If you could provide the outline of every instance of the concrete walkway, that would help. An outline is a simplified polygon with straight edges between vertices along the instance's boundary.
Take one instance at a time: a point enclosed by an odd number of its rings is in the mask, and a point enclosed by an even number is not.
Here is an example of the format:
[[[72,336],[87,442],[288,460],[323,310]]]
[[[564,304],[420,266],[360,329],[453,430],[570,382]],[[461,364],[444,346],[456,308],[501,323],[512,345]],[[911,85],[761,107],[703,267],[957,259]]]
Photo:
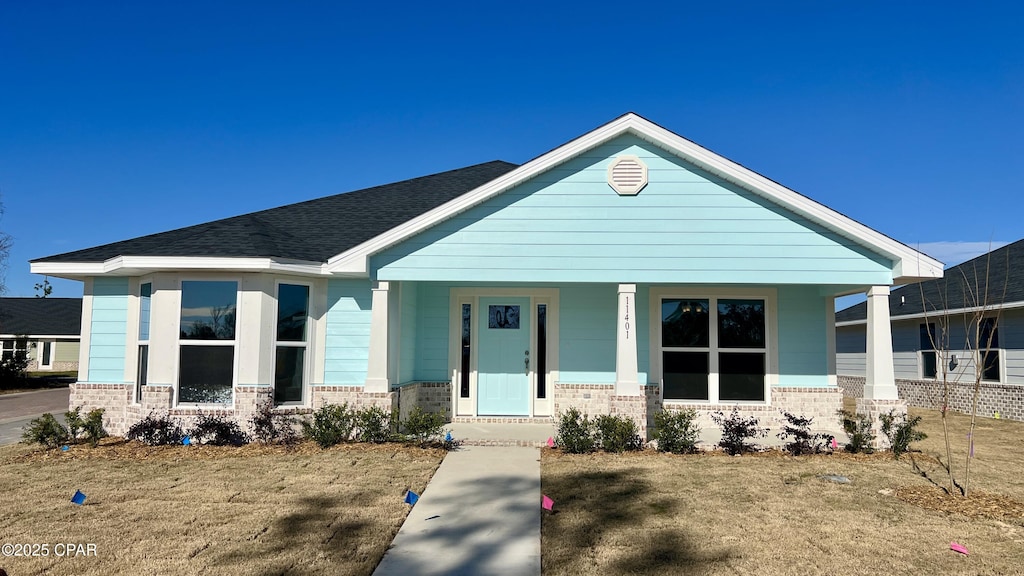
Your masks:
[[[392,544],[375,571],[373,576],[477,575],[538,576],[540,572],[540,520],[541,506],[539,449],[530,447],[466,445],[448,454],[409,514]]]
[[[68,410],[70,389],[66,388],[53,389],[0,395],[0,445],[11,444],[20,441],[23,427],[33,419],[45,413],[53,414],[63,421],[63,413]]]

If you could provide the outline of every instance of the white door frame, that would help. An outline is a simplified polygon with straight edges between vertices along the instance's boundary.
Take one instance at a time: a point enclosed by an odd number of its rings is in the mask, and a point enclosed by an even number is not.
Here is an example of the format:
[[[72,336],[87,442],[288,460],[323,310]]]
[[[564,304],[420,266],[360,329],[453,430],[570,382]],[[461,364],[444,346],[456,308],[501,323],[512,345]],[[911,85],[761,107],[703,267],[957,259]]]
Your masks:
[[[558,348],[559,288],[476,288],[469,287],[450,289],[449,371],[452,394],[452,416],[467,416],[474,417],[478,415],[477,400],[478,335],[479,303],[480,297],[530,297],[530,357],[534,359],[529,373],[530,399],[528,417],[553,415],[554,384],[558,379]],[[537,308],[539,304],[546,304],[546,341],[547,345],[546,362],[546,398],[537,399],[537,381],[536,374]],[[469,393],[469,398],[461,398],[462,328],[462,304],[472,305]]]

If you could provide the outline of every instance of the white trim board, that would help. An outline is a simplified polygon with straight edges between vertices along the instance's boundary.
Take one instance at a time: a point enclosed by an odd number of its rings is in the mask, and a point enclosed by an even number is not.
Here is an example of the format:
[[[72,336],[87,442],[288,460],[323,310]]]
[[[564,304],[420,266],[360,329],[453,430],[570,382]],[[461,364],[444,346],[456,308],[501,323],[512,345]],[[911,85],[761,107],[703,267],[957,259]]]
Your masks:
[[[970,307],[946,310],[940,310],[932,312],[901,315],[894,315],[890,314],[890,322],[902,320],[925,319],[923,318],[933,319],[940,318],[947,315],[951,316],[979,312],[993,312],[1001,310],[1008,310],[1024,308],[1024,300],[1010,303],[995,305]],[[866,324],[866,319],[859,320],[839,321],[835,323],[835,327],[842,327],[862,325]]]
[[[632,134],[666,150],[701,168],[742,187],[894,261],[894,280],[897,284],[942,277],[943,269],[942,263],[742,166],[710,151],[633,113],[629,113],[553,150],[498,178],[328,260],[325,269],[330,273],[368,274],[370,257],[410,237],[516,186],[581,154],[624,134]]]

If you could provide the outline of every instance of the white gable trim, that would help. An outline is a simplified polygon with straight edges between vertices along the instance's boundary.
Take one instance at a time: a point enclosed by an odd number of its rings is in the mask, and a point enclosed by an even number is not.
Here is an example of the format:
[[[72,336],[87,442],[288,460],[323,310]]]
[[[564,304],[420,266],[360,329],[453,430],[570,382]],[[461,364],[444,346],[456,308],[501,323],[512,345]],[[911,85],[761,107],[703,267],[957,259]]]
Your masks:
[[[280,272],[299,275],[316,276],[328,275],[322,263],[266,258],[194,257],[162,256],[118,256],[102,262],[41,262],[31,263],[30,267],[31,273],[77,279],[82,277],[107,275],[114,276],[134,276],[156,271],[204,271]]]
[[[705,170],[736,184],[892,260],[895,284],[942,277],[943,267],[942,263],[742,166],[720,156],[633,113],[629,113],[539,157],[496,179],[328,260],[325,269],[328,273],[362,275],[368,274],[370,257],[420,232],[506,191],[593,148],[624,134],[631,133],[673,153]]]

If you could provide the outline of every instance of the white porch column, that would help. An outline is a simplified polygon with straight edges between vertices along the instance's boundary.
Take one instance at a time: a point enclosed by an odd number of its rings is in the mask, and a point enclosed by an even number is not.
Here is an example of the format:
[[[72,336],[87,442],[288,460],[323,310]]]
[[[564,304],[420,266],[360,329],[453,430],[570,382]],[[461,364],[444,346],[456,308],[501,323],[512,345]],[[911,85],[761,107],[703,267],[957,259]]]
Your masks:
[[[365,386],[365,392],[390,392],[389,378],[388,347],[389,340],[388,335],[389,323],[388,319],[389,305],[389,282],[377,282],[372,290],[371,315],[368,368]]]
[[[632,396],[637,396],[641,395],[638,379],[638,371],[636,331],[636,284],[619,284],[618,289],[618,299],[616,361],[616,375],[615,394],[619,396],[627,395]]]
[[[863,398],[878,400],[898,400],[898,392],[895,384],[892,341],[889,305],[888,301],[890,290],[888,286],[872,286],[867,293],[867,367]]]

